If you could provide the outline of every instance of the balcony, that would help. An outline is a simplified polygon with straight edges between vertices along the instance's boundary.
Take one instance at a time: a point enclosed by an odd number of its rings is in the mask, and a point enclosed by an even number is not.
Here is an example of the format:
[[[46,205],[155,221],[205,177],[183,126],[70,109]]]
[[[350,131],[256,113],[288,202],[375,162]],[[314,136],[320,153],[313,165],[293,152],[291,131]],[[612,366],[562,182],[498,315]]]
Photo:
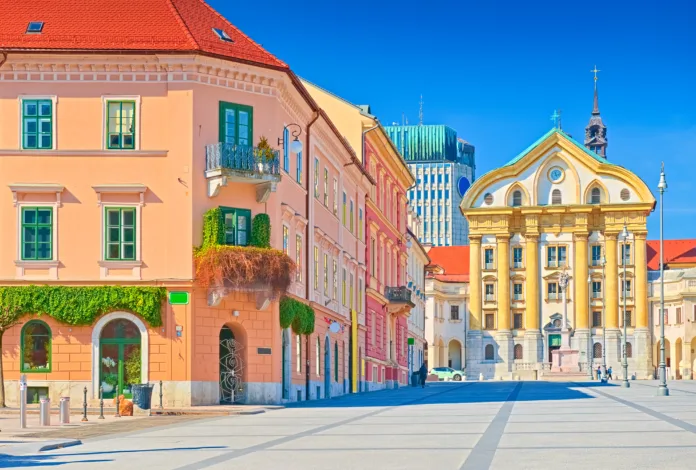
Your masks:
[[[390,313],[394,313],[398,315],[402,314],[409,317],[411,309],[415,307],[415,305],[411,299],[412,297],[412,291],[404,286],[399,287],[385,287],[385,296],[388,301],[387,308]]]
[[[221,187],[227,186],[228,182],[253,184],[257,186],[256,196],[257,202],[266,202],[271,192],[275,192],[277,183],[281,181],[279,151],[268,148],[263,149],[256,147],[252,147],[223,143],[217,143],[206,146],[206,166],[205,175],[208,181],[208,196],[213,197],[218,195]]]

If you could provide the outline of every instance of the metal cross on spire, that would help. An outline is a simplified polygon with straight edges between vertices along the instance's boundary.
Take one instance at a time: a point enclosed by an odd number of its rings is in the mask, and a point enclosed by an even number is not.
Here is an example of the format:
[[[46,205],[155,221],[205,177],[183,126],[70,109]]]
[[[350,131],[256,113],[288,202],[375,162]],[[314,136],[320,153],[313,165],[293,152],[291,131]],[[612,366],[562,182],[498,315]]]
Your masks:
[[[560,109],[558,110],[554,110],[553,114],[550,119],[555,122],[554,123],[554,127],[561,129],[561,111]]]
[[[598,77],[597,78],[597,73],[600,72],[599,68],[598,70],[596,65],[595,65],[593,70],[589,71],[592,73],[594,73],[594,78],[595,82],[597,81]]]

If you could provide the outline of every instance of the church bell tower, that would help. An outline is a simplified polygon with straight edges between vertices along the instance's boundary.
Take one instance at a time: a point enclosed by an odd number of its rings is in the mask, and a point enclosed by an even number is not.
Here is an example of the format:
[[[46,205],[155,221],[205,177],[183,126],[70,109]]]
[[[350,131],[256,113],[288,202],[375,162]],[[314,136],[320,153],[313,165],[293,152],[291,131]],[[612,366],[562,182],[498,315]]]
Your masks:
[[[585,135],[584,146],[602,157],[606,158],[607,138],[607,128],[604,124],[600,115],[598,103],[597,74],[599,71],[595,65],[594,70],[590,71],[594,73],[594,101],[592,113],[590,120],[585,130]]]

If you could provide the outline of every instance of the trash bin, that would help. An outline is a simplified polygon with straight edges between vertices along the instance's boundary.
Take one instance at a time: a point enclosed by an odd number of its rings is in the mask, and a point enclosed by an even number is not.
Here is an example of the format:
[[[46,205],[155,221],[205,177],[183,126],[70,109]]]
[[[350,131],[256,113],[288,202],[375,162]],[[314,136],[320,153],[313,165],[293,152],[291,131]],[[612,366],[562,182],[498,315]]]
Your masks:
[[[131,387],[133,397],[132,399],[133,403],[141,409],[145,410],[149,410],[151,407],[151,399],[154,385],[146,384],[133,384]]]

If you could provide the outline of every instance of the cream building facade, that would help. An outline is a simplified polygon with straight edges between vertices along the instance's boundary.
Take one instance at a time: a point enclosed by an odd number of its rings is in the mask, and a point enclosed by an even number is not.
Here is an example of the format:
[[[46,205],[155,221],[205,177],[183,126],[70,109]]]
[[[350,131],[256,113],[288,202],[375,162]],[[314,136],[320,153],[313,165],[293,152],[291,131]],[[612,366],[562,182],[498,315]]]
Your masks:
[[[411,291],[411,298],[414,305],[408,318],[409,356],[409,378],[413,372],[418,371],[425,358],[425,303],[426,299],[425,292],[425,268],[430,261],[425,248],[419,241],[421,234],[422,224],[413,207],[409,206],[407,225],[407,247],[408,259],[406,268],[407,272],[407,286]]]
[[[571,347],[579,352],[580,367],[585,368],[590,362],[599,363],[605,353],[608,366],[619,372],[622,347],[622,313],[625,303],[627,315],[627,350],[629,373],[643,379],[653,373],[647,289],[646,240],[646,221],[656,202],[646,184],[634,174],[581,145],[561,130],[554,128],[507,164],[479,178],[465,195],[460,208],[470,223],[469,292],[469,326],[466,337],[466,363],[468,376],[482,374],[488,378],[512,378],[514,374],[537,376],[550,368],[551,352],[559,348],[564,306],[561,277],[567,273],[569,281],[566,289],[567,325],[572,330]],[[625,242],[619,236],[625,225],[630,235]],[[601,339],[603,323],[606,328],[606,349]],[[623,299],[622,290],[625,276],[627,295]]]

